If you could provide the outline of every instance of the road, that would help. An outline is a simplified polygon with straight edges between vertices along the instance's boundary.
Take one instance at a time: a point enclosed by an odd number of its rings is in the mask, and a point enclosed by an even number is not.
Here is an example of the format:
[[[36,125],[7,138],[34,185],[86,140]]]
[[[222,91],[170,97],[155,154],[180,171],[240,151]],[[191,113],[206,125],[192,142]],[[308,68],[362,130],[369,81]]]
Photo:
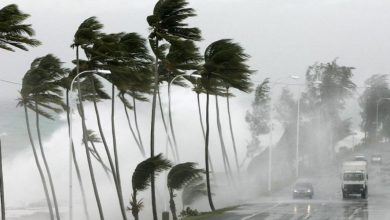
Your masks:
[[[339,174],[318,177],[313,179],[314,190],[315,194],[313,200],[305,199],[292,199],[292,187],[288,187],[280,192],[268,197],[258,199],[249,203],[241,205],[237,209],[227,212],[222,215],[207,220],[303,220],[307,219],[314,220],[342,220],[346,219],[367,220],[386,220],[390,219],[390,146],[389,149],[381,149],[384,161],[382,165],[369,165],[369,179],[368,186],[369,192],[367,200],[358,198],[354,198],[343,200],[341,193],[341,182],[339,178]]]

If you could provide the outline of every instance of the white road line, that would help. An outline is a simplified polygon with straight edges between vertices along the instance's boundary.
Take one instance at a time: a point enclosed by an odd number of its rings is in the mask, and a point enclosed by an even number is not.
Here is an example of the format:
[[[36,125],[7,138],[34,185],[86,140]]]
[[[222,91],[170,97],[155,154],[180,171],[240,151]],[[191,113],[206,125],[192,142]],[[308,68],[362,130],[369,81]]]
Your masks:
[[[253,214],[249,216],[247,216],[243,218],[239,219],[242,220],[247,220],[255,216],[266,212],[282,204],[283,203],[279,203],[275,204],[275,205],[264,210],[262,210]]]
[[[358,208],[356,209],[355,209],[353,213],[348,217],[349,220],[353,219],[356,214],[357,214],[359,210],[362,210],[362,208]]]

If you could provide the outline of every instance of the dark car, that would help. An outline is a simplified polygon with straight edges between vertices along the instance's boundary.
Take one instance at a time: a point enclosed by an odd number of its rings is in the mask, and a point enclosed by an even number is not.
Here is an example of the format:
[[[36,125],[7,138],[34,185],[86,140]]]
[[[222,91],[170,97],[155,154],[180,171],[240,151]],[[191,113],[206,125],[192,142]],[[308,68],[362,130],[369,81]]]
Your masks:
[[[314,194],[314,192],[312,184],[308,182],[298,182],[294,185],[293,192],[293,198],[308,198],[312,199]]]
[[[382,162],[382,158],[381,154],[373,154],[371,157],[371,163],[374,164],[381,164]]]

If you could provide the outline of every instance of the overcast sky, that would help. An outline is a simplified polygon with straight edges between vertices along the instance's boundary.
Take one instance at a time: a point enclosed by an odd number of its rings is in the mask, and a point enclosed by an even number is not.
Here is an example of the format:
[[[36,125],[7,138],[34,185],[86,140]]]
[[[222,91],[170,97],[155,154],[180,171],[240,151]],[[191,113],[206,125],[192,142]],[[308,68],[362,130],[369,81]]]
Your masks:
[[[252,69],[258,70],[255,79],[260,81],[266,77],[274,79],[294,74],[302,77],[307,67],[317,61],[326,62],[338,57],[340,64],[356,67],[355,74],[356,83],[360,84],[369,75],[378,73],[389,74],[390,32],[389,26],[390,16],[390,1],[384,0],[369,1],[363,0],[296,0],[292,1],[276,0],[191,0],[190,5],[198,12],[198,17],[191,19],[191,24],[200,28],[204,39],[199,45],[203,50],[209,43],[222,38],[232,38],[236,41],[241,43],[252,57],[250,62]],[[1,65],[1,78],[19,82],[33,59],[37,57],[52,53],[58,56],[70,66],[69,62],[74,58],[74,52],[69,46],[72,41],[75,30],[83,20],[91,16],[96,16],[105,26],[104,32],[138,32],[147,37],[148,31],[146,16],[151,14],[155,1],[149,0],[40,0],[29,1],[21,0],[2,0],[0,7],[13,3],[18,4],[21,10],[32,15],[27,23],[32,23],[36,33],[36,37],[44,44],[27,52],[19,51],[14,53],[1,51],[0,55]],[[1,93],[1,98],[8,97],[18,88],[10,85],[3,85],[1,89],[13,92]]]

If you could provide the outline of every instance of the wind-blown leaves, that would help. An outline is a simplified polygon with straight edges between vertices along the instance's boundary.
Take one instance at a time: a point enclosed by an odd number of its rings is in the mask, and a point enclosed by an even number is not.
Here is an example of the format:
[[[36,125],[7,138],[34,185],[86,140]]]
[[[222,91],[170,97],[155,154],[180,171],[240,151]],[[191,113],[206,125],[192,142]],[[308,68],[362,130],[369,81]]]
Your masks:
[[[183,163],[175,165],[169,172],[168,174],[167,185],[170,189],[178,190],[184,187],[184,185],[185,185],[190,182],[194,179],[199,178],[204,171],[203,169],[197,169],[195,168],[197,164],[190,162],[186,162],[188,163]]]
[[[14,51],[14,47],[23,50],[28,51],[28,48],[25,46],[30,46],[35,47],[41,44],[38,40],[31,38],[35,33],[30,24],[26,24],[22,23],[30,16],[28,14],[24,13],[19,10],[17,5],[13,4],[3,7],[0,11],[0,48],[10,51]]]
[[[172,166],[170,161],[166,159],[163,158],[162,154],[158,154],[158,155],[147,159],[137,165],[132,177],[132,188],[138,191],[142,191],[148,188],[149,187],[152,174],[156,175],[160,172],[168,169]]]

